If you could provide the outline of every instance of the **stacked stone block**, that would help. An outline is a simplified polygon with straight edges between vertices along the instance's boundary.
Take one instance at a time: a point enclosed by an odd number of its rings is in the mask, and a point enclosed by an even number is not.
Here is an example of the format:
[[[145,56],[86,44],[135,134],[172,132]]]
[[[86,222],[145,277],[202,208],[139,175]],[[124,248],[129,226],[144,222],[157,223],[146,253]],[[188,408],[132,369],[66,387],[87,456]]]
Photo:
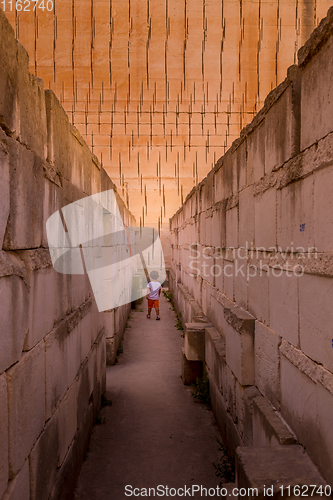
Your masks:
[[[213,328],[206,328],[205,364],[210,380],[212,403],[220,429],[230,450],[242,445],[258,447],[267,446],[284,446],[297,442],[303,446],[328,483],[333,483],[333,433],[329,424],[333,400],[332,325],[332,235],[333,215],[332,196],[333,168],[332,78],[333,10],[329,9],[328,14],[298,54],[298,64],[289,68],[287,78],[267,96],[264,107],[202,182],[190,192],[184,204],[170,221],[172,249],[171,287],[182,315],[187,309],[187,303],[194,299]],[[193,322],[193,317],[185,314],[185,322]],[[285,440],[288,431],[294,438]]]
[[[57,273],[53,268],[47,245],[45,224],[49,216],[67,204],[114,186],[75,128],[70,124],[64,111],[52,91],[44,91],[43,82],[30,74],[28,57],[25,49],[15,40],[14,31],[0,10],[0,192],[1,196],[0,237],[1,348],[0,354],[0,498],[7,500],[19,498],[35,500],[72,498],[72,493],[89,438],[92,425],[100,407],[101,395],[105,390],[105,371],[106,349],[104,314],[99,313],[86,275],[67,275]],[[116,310],[118,331],[123,327],[129,312],[128,305]],[[134,225],[134,219],[117,196],[125,225]]]

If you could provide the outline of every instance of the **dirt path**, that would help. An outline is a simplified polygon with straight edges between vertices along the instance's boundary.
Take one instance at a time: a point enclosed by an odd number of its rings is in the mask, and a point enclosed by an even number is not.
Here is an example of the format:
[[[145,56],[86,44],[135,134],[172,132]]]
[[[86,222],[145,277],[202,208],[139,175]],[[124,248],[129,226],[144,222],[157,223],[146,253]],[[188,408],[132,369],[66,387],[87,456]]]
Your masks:
[[[184,342],[175,326],[175,315],[166,299],[161,297],[161,321],[156,321],[154,310],[150,321],[146,317],[146,300],[137,310],[132,312],[123,342],[124,351],[115,366],[107,368],[107,396],[113,404],[103,408],[100,415],[105,419],[105,424],[95,425],[87,456],[79,478],[75,500],[120,500],[135,496],[134,488],[164,487],[155,496],[172,496],[173,490],[167,492],[166,487],[177,489],[197,485],[215,489],[219,484],[212,462],[218,462],[222,454],[216,439],[219,435],[212,412],[205,406],[194,402],[191,396],[191,388],[184,386],[180,377],[181,367],[180,349]],[[181,489],[173,498],[182,498]],[[194,498],[201,498],[196,493]]]

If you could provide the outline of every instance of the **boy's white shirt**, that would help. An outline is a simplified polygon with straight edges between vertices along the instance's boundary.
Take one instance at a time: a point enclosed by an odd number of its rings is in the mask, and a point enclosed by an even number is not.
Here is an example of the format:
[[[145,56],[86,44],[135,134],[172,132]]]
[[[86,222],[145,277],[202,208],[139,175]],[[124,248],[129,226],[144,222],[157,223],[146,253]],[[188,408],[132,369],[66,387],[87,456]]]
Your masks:
[[[159,298],[159,289],[161,289],[162,288],[160,283],[156,281],[152,281],[148,283],[148,287],[150,290],[148,297],[151,300],[158,300]]]

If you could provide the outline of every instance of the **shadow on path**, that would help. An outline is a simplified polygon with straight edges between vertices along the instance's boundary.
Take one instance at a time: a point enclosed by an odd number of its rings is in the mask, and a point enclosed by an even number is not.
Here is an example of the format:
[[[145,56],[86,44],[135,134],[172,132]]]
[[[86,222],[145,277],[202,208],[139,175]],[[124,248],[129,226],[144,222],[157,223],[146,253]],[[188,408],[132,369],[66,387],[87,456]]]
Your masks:
[[[94,427],[86,460],[83,465],[75,494],[75,500],[122,500],[130,497],[130,487],[125,496],[125,486],[129,485],[133,488],[147,488],[162,485],[171,488],[181,488],[199,485],[209,488],[216,488],[220,481],[215,475],[214,462],[219,462],[222,453],[216,440],[219,436],[212,412],[205,406],[194,402],[191,396],[191,388],[184,386],[180,377],[181,369],[180,349],[184,342],[175,326],[175,315],[166,299],[161,297],[160,312],[162,321],[155,321],[155,310],[150,321],[146,317],[146,301],[133,312],[123,341],[124,351],[116,365],[107,368],[106,397],[112,400],[112,406],[103,407],[100,415],[105,418],[105,423]]]

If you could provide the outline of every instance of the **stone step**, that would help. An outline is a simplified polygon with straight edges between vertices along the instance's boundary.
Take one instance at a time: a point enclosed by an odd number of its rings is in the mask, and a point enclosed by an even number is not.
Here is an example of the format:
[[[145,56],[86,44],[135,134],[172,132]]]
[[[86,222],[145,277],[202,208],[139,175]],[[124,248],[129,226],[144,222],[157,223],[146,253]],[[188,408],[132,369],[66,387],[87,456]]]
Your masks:
[[[253,399],[253,446],[264,446],[287,445],[296,444],[297,442],[295,437],[280,416],[267,399],[262,396],[258,396]]]
[[[185,352],[186,358],[190,361],[205,361],[205,329],[213,326],[211,323],[205,322],[207,323],[186,323],[184,332],[185,336]]]
[[[313,498],[330,498],[330,488],[308,456],[302,446],[298,445],[289,445],[285,446],[243,447],[238,447],[236,451],[236,481],[238,489],[246,488],[246,495],[240,494],[239,498],[248,499],[267,500],[267,498],[272,498],[276,499],[285,498],[289,500],[302,496],[307,496]],[[254,488],[255,490],[249,491],[249,489]]]

